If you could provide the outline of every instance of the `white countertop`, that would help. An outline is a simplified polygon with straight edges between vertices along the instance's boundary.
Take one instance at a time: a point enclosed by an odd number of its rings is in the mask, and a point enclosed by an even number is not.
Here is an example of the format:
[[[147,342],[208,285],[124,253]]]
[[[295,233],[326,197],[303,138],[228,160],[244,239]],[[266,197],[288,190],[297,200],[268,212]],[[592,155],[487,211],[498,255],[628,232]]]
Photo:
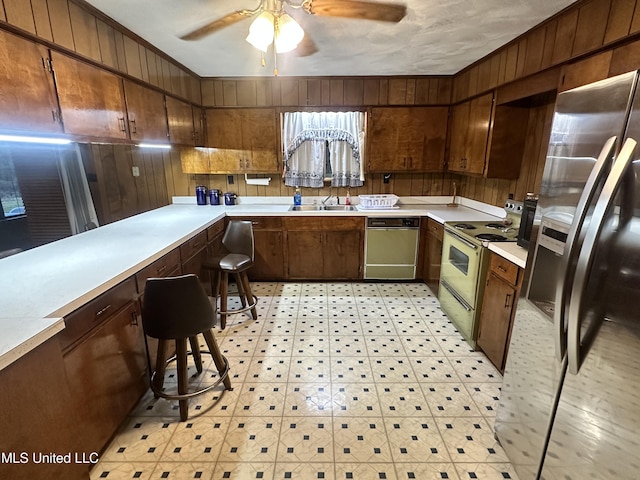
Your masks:
[[[495,220],[501,209],[465,199],[459,199],[463,204],[456,208],[445,206],[452,197],[406,197],[400,209],[384,210],[361,210],[342,212],[290,212],[291,199],[277,198],[281,203],[269,203],[268,197],[259,197],[261,202],[251,203],[247,199],[235,206],[201,206],[177,203],[138,215],[77,235],[70,237],[0,260],[0,369],[5,367],[64,328],[63,317],[137,272],[225,216],[285,215],[290,216],[326,215],[353,216],[428,216],[439,222],[489,220]]]
[[[489,250],[494,252],[515,264],[521,268],[525,269],[528,252],[528,250],[522,247],[518,246],[516,242],[491,242],[489,245]]]

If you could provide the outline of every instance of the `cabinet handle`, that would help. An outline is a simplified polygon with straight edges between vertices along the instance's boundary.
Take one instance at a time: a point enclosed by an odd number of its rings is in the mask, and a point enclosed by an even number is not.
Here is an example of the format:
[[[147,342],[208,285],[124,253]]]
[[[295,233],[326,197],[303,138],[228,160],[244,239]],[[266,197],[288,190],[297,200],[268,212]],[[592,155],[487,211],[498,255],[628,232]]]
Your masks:
[[[96,320],[103,315],[109,310],[110,310],[112,305],[110,304],[109,304],[103,308],[97,312],[96,311],[95,318]]]
[[[510,308],[511,306],[511,299],[512,295],[511,294],[507,294],[505,299],[505,303],[504,308]]]
[[[133,128],[131,133],[137,133],[137,130],[136,121],[134,118],[133,120],[129,120],[130,124],[133,124]]]
[[[507,271],[504,267],[500,266],[497,266],[497,269],[502,272],[505,273],[507,273]]]
[[[163,265],[158,268],[157,273],[159,276],[163,275],[163,274],[165,271],[167,266],[165,265]]]
[[[139,325],[138,320],[138,316],[136,311],[132,311],[131,314],[132,322],[131,320],[131,325],[133,326],[137,326]]]
[[[125,132],[126,132],[126,128],[125,119],[124,117],[118,117],[118,121],[120,125],[120,131]]]

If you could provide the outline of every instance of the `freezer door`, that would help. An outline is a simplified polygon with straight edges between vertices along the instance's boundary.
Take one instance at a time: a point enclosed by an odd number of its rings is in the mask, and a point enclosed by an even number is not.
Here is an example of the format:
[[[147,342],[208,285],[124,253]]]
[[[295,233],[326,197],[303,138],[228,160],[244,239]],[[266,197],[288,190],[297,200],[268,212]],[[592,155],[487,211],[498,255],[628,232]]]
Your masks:
[[[569,370],[565,378],[542,472],[542,478],[636,479],[640,470],[640,399],[640,317],[637,306],[640,295],[640,207],[638,196],[640,189],[640,155],[637,149],[630,155],[635,142],[628,138],[616,161],[593,213],[593,223],[588,232],[578,261],[570,311],[567,344],[568,348]],[[631,113],[628,134],[640,134],[640,117],[635,110]]]

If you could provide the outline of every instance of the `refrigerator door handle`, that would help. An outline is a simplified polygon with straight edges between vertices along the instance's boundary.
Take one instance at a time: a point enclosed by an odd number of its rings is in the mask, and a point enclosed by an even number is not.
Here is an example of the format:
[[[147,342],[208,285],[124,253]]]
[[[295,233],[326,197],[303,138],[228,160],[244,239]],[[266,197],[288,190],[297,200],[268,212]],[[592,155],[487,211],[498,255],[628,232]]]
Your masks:
[[[581,344],[581,334],[582,320],[585,315],[586,291],[598,243],[604,228],[605,218],[615,203],[615,197],[623,181],[624,175],[632,161],[632,156],[637,142],[629,137],[625,142],[616,159],[595,206],[590,224],[587,230],[582,248],[581,248],[575,273],[575,279],[571,292],[571,303],[569,308],[567,342],[568,366],[570,373],[577,374],[588,349],[589,343]]]
[[[588,178],[576,208],[575,216],[567,236],[561,261],[559,276],[560,280],[557,285],[554,316],[554,328],[555,350],[558,361],[562,361],[567,349],[566,338],[569,299],[569,294],[574,278],[575,267],[580,249],[577,243],[582,231],[587,214],[589,205],[593,202],[598,186],[608,174],[609,160],[614,153],[617,136],[612,136],[606,141]]]

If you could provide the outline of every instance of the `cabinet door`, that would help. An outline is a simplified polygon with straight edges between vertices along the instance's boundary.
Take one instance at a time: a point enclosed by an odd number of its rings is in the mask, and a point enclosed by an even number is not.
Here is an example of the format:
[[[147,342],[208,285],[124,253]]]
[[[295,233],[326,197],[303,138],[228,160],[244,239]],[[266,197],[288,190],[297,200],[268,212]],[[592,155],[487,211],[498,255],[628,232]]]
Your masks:
[[[194,146],[195,142],[194,116],[192,107],[190,104],[166,95],[165,100],[166,104],[169,139],[172,144]]]
[[[255,252],[255,259],[253,267],[248,272],[250,280],[266,281],[279,280],[284,278],[283,231],[258,230],[254,230]]]
[[[316,279],[323,278],[323,232],[319,230],[307,231],[290,231],[285,232],[287,250],[288,270],[288,279]]]
[[[242,137],[242,117],[240,109],[207,109],[206,114],[207,140],[207,146],[220,149],[242,150],[243,146]]]
[[[143,141],[161,142],[165,143],[168,141],[167,120],[166,111],[164,105],[164,96],[160,93],[128,80],[124,80],[124,86],[130,135],[132,140]]]
[[[408,170],[425,172],[430,171],[442,171],[444,167],[444,161],[448,114],[449,110],[448,107],[413,107],[412,112],[411,121],[409,126],[412,138],[409,147],[408,155],[409,159],[407,163]]]
[[[452,114],[450,128],[450,138],[449,159],[448,170],[453,171],[465,171],[465,164],[467,133],[467,127],[469,119],[470,105],[469,101],[464,103],[457,105],[452,108]]]
[[[350,231],[328,231],[324,233],[324,253],[323,276],[327,279],[347,279],[351,280],[361,278],[363,245],[363,232],[358,230]]]
[[[101,69],[52,51],[51,53],[64,129],[68,133],[99,138],[108,138],[127,139],[127,132],[125,117],[125,105],[122,81],[119,77],[105,70]]]
[[[498,370],[503,371],[504,361],[512,313],[516,298],[516,289],[499,278],[493,273],[489,273],[486,284],[482,306],[477,343]]]
[[[62,124],[57,120],[58,114],[58,108],[53,77],[48,68],[49,52],[45,47],[0,30],[0,128],[10,130],[50,133],[57,133],[62,131]]]
[[[202,108],[193,106],[192,109],[192,118],[194,129],[194,138],[195,146],[202,147],[206,146],[206,136],[205,113]]]
[[[65,355],[64,360],[67,378],[73,398],[75,419],[82,427],[79,431],[83,437],[82,446],[85,451],[100,451],[105,445],[147,388],[146,371],[146,356],[142,328],[138,316],[137,304],[131,302],[107,320],[86,339]]]
[[[471,100],[470,104],[466,146],[466,154],[465,171],[469,173],[482,174],[484,170],[492,112],[493,102],[493,94],[488,94]]]
[[[412,129],[410,108],[372,108],[367,136],[369,146],[367,154],[368,158],[368,172],[376,172],[406,171],[407,167],[406,162],[410,155],[411,133]]]

